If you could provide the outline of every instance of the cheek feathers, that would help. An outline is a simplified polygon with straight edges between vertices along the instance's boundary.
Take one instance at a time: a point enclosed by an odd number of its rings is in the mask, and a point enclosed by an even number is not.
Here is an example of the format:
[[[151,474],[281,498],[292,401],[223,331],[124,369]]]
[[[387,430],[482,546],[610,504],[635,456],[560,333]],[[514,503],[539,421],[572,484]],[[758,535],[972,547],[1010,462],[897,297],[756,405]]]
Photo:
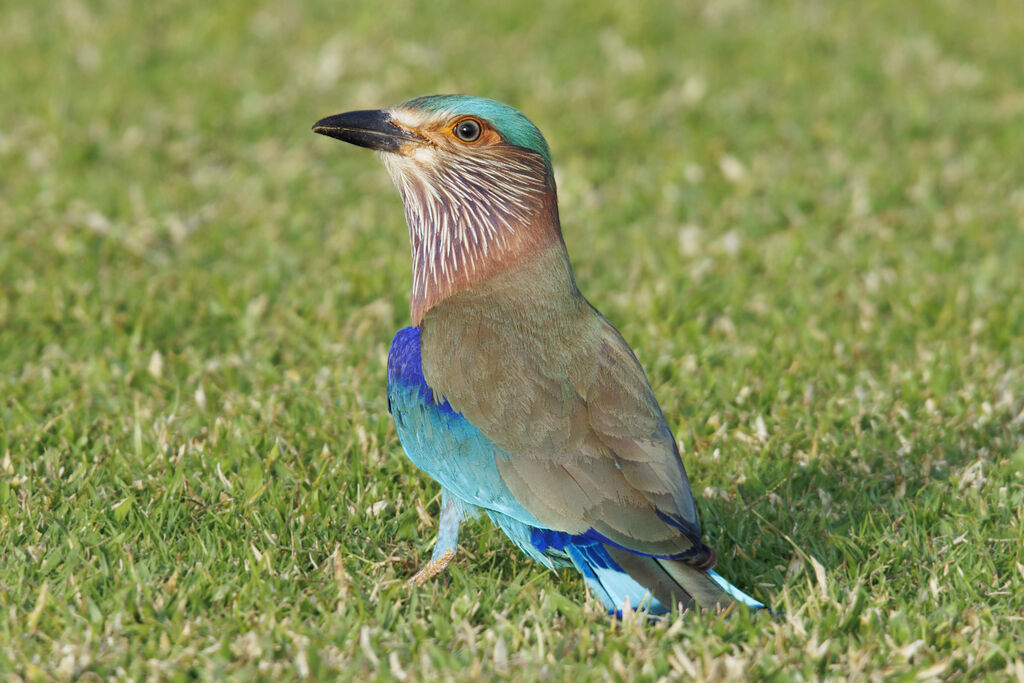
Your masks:
[[[421,165],[433,167],[436,164],[438,155],[436,148],[424,146],[420,146],[411,151],[408,157],[413,161]]]

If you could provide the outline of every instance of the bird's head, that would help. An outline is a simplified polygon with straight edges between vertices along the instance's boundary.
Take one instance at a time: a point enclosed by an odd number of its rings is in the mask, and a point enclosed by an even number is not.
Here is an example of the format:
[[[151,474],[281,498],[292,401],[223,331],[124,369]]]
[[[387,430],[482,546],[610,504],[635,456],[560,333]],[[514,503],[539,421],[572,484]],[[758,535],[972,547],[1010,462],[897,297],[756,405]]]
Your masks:
[[[324,118],[313,126],[315,132],[379,152],[404,202],[413,253],[413,317],[446,296],[515,263],[519,259],[547,247],[564,248],[558,223],[555,185],[547,142],[533,123],[514,108],[491,99],[462,95],[436,95],[416,98],[387,109],[355,111]]]
[[[433,95],[416,98],[387,109],[355,111],[324,118],[312,126],[315,132],[379,151],[395,178],[407,175],[438,183],[455,179],[448,174],[476,174],[516,162],[528,163],[536,178],[552,183],[550,154],[545,140],[534,124],[514,108],[490,99],[465,95]]]

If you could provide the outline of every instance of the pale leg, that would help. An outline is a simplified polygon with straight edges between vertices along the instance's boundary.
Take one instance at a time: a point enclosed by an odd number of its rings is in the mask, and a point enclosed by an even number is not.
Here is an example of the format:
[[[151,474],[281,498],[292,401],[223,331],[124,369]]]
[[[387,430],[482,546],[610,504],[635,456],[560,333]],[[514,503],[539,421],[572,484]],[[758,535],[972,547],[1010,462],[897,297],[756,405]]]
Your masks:
[[[461,521],[468,516],[473,515],[473,508],[449,493],[446,489],[442,489],[442,500],[437,538],[435,542],[431,559],[410,579],[408,583],[419,586],[443,571],[455,556],[458,542],[458,538]]]

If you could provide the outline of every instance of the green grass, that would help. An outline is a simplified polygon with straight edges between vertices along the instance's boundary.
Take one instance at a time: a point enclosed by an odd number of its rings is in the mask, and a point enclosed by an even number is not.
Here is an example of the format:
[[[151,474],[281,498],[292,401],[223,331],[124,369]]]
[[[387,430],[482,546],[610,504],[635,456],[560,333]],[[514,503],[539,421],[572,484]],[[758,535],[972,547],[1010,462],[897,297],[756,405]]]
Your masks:
[[[592,680],[628,678],[1024,678],[1024,81],[1020,46],[1024,17],[1017,2],[713,2],[516,4],[497,11],[485,3],[224,2],[12,1],[0,8],[0,551],[0,668],[31,680],[101,678],[537,678]],[[582,289],[634,345],[677,436],[724,575],[786,613],[776,618],[686,616],[658,626],[609,620],[576,576],[551,574],[522,558],[488,522],[468,525],[458,559],[443,578],[414,591],[404,583],[431,551],[439,489],[405,459],[385,407],[384,368],[389,338],[408,321],[409,256],[400,202],[375,156],[310,133],[311,123],[325,115],[447,90],[491,96],[521,108],[547,135],[556,163],[565,235]]]

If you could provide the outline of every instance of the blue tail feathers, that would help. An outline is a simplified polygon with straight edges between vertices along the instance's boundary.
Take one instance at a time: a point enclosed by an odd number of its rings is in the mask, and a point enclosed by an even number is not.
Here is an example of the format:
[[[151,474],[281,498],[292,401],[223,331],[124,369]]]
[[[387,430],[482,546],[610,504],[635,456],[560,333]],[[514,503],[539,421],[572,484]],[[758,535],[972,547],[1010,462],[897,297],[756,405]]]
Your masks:
[[[734,585],[729,582],[723,577],[713,570],[708,570],[707,573],[723,590],[739,603],[743,604],[752,609],[767,609],[766,605],[748,595]]]
[[[679,562],[662,558],[634,555],[629,561],[650,564],[650,575],[659,575],[662,582],[667,578],[671,584],[666,598],[665,584],[660,585],[660,601],[651,588],[642,584],[613,558],[618,549],[609,547],[586,534],[577,535],[535,528],[530,532],[530,546],[541,554],[565,556],[581,573],[587,584],[611,613],[620,615],[627,604],[634,609],[644,608],[650,615],[664,615],[670,611],[673,602],[693,596],[699,601],[708,599],[709,591],[718,606],[733,600],[752,609],[761,609],[765,606],[730,583],[715,571],[699,572],[691,568],[682,573],[677,563],[674,569],[667,564]],[[686,581],[695,572],[706,575],[695,585],[688,585]],[[700,592],[694,595],[695,586]]]
[[[662,614],[668,611],[653,596],[650,591],[635,580],[614,561],[603,544],[584,534],[576,535],[534,527],[531,533],[531,544],[542,553],[564,553],[581,574],[588,585],[610,612],[620,613],[627,602],[631,608],[645,608],[652,614]]]

